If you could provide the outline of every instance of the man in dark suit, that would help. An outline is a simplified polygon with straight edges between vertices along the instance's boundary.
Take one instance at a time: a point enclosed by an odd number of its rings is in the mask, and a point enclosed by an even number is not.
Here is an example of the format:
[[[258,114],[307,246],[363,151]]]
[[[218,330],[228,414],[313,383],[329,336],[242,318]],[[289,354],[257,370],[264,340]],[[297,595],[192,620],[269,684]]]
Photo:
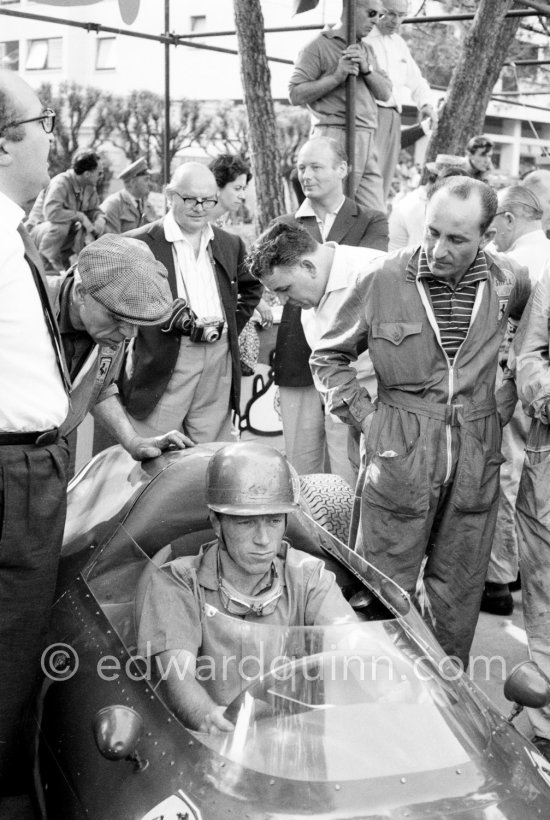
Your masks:
[[[299,473],[335,472],[353,483],[354,471],[349,463],[346,444],[348,432],[340,423],[325,415],[321,399],[314,385],[309,365],[310,348],[305,337],[301,320],[302,309],[286,303],[277,336],[274,366],[275,381],[279,386],[286,455]],[[329,242],[358,247],[364,247],[386,251],[388,243],[388,225],[386,216],[381,212],[359,206],[351,199],[344,196],[343,185],[349,169],[344,149],[336,140],[326,137],[316,137],[303,145],[297,157],[297,173],[306,198],[294,215],[285,215],[280,219],[290,224],[298,222],[319,242]]]
[[[130,346],[121,385],[121,397],[139,435],[160,435],[172,429],[180,429],[195,442],[228,440],[231,432],[231,410],[239,407],[240,377],[238,336],[261,297],[261,285],[242,268],[245,246],[240,238],[208,224],[206,215],[217,204],[217,185],[212,172],[201,163],[188,162],[176,170],[167,189],[170,209],[164,218],[127,234],[146,243],[168,270],[169,282],[174,298],[180,300],[169,323],[164,327],[141,328],[136,338]]]

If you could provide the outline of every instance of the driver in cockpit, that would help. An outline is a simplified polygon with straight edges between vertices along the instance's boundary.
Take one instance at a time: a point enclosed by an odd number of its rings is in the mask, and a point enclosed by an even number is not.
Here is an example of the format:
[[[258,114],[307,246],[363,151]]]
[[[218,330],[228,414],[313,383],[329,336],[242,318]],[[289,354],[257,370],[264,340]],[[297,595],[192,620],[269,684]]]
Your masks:
[[[326,569],[323,561],[292,547],[283,539],[288,514],[298,508],[299,478],[282,454],[270,446],[252,442],[225,445],[210,459],[206,479],[206,498],[216,539],[202,546],[198,556],[176,558],[154,573],[146,590],[139,627],[138,646],[142,656],[155,656],[155,664],[166,684],[169,704],[177,716],[190,728],[206,732],[231,731],[235,726],[223,716],[225,708],[243,687],[231,662],[243,651],[243,623],[283,626],[306,626],[345,623],[358,619],[341,593],[333,573]],[[214,617],[220,612],[232,618]],[[252,629],[249,634],[256,636],[260,630]]]

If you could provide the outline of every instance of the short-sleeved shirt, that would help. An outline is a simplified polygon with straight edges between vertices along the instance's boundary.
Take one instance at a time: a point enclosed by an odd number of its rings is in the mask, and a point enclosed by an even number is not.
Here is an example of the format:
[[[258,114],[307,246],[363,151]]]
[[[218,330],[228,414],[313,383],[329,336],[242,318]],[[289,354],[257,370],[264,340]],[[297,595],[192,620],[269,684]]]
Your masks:
[[[258,647],[247,647],[245,651],[241,642],[242,622],[281,626],[310,626],[355,621],[355,613],[343,596],[336,582],[334,574],[325,568],[324,562],[283,542],[283,556],[276,558],[274,563],[283,587],[282,594],[273,613],[261,616],[252,613],[240,618],[225,617],[224,622],[228,627],[233,619],[236,623],[236,632],[216,626],[220,619],[205,617],[205,604],[225,614],[218,587],[218,541],[213,541],[203,546],[198,556],[178,558],[164,565],[162,569],[154,573],[146,590],[139,626],[138,645],[139,653],[145,657],[169,650],[186,650],[199,659],[197,667],[206,668],[205,659],[217,669],[216,676],[197,676],[217,703],[229,703],[244,686],[237,677],[236,663],[231,664],[228,659],[241,657],[244,651],[248,657],[262,650]],[[224,667],[224,658],[227,674],[222,676],[218,671]]]
[[[345,38],[339,30],[328,30],[322,32],[308,44],[304,48],[298,55],[289,83],[290,89],[304,82],[314,81],[335,72],[342,52],[347,44]],[[320,125],[333,126],[345,128],[346,122],[346,83],[341,83],[336,88],[307,106]],[[377,106],[373,95],[363,79],[359,77],[356,87],[356,127],[374,129],[378,126]],[[360,45],[365,52],[365,57],[372,63],[372,56],[362,41]]]

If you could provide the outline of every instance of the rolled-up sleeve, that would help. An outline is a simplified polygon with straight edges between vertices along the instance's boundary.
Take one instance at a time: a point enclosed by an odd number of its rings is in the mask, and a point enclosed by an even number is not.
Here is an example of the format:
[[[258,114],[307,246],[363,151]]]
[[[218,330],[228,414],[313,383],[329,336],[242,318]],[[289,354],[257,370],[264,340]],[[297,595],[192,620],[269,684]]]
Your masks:
[[[547,264],[541,278],[537,284],[530,300],[525,310],[512,346],[512,351],[509,361],[511,368],[515,370],[519,396],[527,414],[546,424],[550,424],[550,377],[549,354],[550,290],[550,265]]]
[[[343,419],[347,423],[357,427],[373,408],[369,392],[358,383],[356,369],[351,365],[368,346],[368,327],[365,308],[371,285],[372,275],[368,272],[358,277],[355,287],[351,288],[340,304],[332,321],[314,347],[310,359],[310,363],[316,387],[324,396],[327,410]]]

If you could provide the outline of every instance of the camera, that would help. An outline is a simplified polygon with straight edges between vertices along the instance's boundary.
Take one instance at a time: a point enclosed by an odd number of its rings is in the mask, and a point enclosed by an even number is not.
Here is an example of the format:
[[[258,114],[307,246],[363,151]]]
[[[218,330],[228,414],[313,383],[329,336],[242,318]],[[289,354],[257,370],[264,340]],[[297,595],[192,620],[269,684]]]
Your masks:
[[[195,319],[189,333],[191,341],[199,343],[214,343],[220,338],[224,328],[224,322],[216,317],[205,317],[203,320]]]
[[[195,316],[188,304],[184,298],[179,298],[174,301],[172,308],[172,315],[166,324],[161,328],[164,333],[175,332],[184,335],[190,335],[191,329],[193,325]]]

